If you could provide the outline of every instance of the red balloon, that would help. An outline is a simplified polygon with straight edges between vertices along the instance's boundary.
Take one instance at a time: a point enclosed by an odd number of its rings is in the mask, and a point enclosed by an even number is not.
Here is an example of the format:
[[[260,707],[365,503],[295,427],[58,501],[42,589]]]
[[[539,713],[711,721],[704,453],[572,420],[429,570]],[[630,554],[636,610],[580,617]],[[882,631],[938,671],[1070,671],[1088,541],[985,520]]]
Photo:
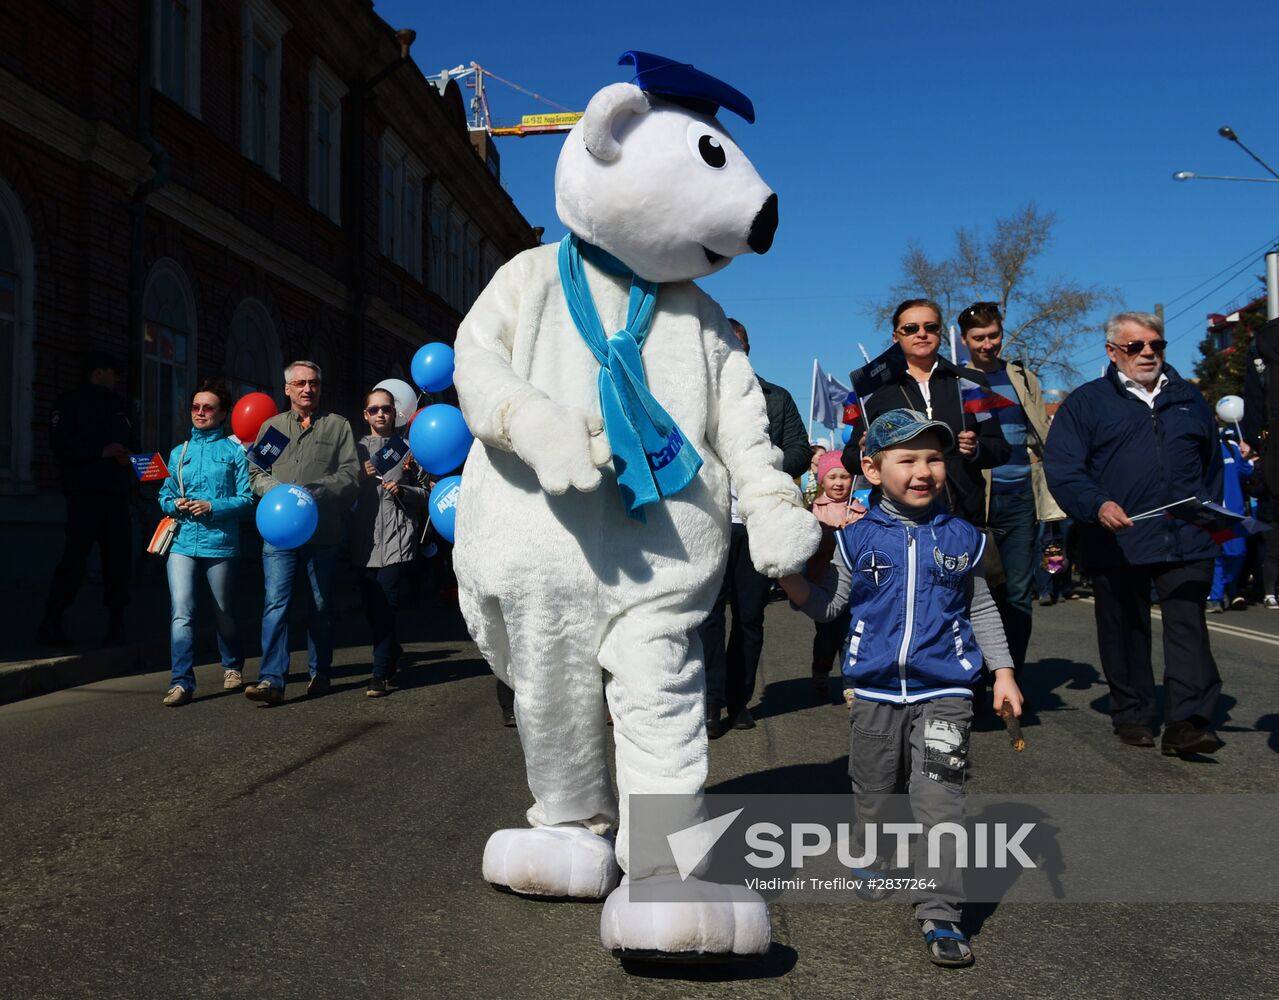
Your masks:
[[[417,410],[409,419],[408,423],[405,428],[405,433],[407,434],[417,416],[421,414],[426,407],[422,407]]]
[[[256,392],[242,397],[234,406],[231,418],[233,433],[242,441],[248,443],[254,442],[262,425],[266,420],[279,412],[276,402],[266,393]]]

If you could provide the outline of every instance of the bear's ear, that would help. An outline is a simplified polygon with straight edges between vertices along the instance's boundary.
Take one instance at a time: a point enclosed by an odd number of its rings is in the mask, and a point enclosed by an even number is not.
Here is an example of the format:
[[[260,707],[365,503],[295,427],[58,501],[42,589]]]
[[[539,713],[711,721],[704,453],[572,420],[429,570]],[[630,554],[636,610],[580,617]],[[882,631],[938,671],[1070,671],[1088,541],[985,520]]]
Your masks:
[[[582,133],[586,149],[597,159],[611,161],[618,158],[621,148],[614,135],[615,125],[623,115],[647,113],[650,109],[649,101],[641,89],[630,83],[615,83],[604,88],[595,94],[588,104],[582,120]]]

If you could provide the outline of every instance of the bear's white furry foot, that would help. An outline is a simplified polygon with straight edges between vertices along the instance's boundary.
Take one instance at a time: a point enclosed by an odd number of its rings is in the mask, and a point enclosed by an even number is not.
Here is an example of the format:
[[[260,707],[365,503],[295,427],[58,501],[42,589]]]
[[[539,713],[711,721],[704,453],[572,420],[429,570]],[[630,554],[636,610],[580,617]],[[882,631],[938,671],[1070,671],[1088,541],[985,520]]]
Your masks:
[[[601,917],[601,942],[620,959],[679,961],[719,961],[765,954],[771,945],[771,928],[768,907],[762,896],[745,887],[704,882],[692,877],[682,882],[677,874],[663,874],[631,882],[628,877],[607,897]]]
[[[498,830],[489,837],[483,856],[483,878],[493,885],[522,895],[587,899],[603,899],[617,885],[620,873],[615,857],[613,842],[578,825]]]

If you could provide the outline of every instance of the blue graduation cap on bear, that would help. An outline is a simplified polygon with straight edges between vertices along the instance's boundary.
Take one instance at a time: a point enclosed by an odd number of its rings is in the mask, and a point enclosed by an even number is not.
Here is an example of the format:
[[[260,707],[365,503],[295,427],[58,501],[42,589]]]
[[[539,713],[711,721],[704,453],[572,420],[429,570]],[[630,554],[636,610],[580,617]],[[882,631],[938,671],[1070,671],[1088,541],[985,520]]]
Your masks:
[[[721,106],[735,113],[751,124],[756,120],[752,101],[735,88],[687,63],[680,63],[671,58],[631,49],[619,57],[619,65],[634,64],[635,72],[632,82],[642,90],[695,111],[712,116],[716,115]]]

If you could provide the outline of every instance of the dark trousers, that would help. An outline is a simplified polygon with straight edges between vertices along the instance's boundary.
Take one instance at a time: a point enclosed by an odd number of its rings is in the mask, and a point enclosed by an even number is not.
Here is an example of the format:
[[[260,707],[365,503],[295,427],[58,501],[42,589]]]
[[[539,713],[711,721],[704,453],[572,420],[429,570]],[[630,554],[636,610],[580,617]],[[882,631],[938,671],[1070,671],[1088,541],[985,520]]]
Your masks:
[[[95,544],[99,546],[103,583],[103,603],[113,617],[122,614],[129,601],[128,589],[131,571],[131,527],[127,497],[107,494],[71,494],[66,497],[67,515],[63,553],[53,575],[47,600],[45,618],[56,622],[74,601],[83,579],[89,554]]]
[[[1019,671],[1024,665],[1032,629],[1032,612],[1035,584],[1035,569],[1039,561],[1038,528],[1033,490],[1028,486],[1024,491],[1016,493],[992,493],[988,525],[992,529],[1006,579],[992,589],[998,606],[1015,668]]]
[[[707,710],[712,713],[726,707],[731,719],[747,706],[753,696],[759,659],[762,651],[764,615],[772,581],[757,572],[751,562],[745,526],[735,523],[731,526],[728,560],[721,589],[711,614],[699,629],[706,662]],[[731,607],[732,621],[725,649],[725,607]]]
[[[1202,725],[1210,723],[1221,688],[1221,679],[1211,651],[1205,617],[1205,605],[1212,581],[1214,560],[1205,560],[1099,569],[1093,575],[1096,622],[1101,663],[1110,688],[1110,711],[1115,725],[1132,724],[1154,728],[1157,721],[1151,650],[1151,587],[1158,593],[1162,619],[1166,716],[1171,721],[1192,720]]]
[[[385,679],[394,656],[397,644],[396,633],[396,623],[401,583],[406,580],[410,562],[379,567],[364,568],[360,578],[360,588],[363,606],[370,630],[373,649],[372,677],[378,680]]]
[[[815,622],[815,632],[813,641],[812,666],[813,675],[828,674],[848,635],[851,621],[851,612],[847,608],[834,619],[828,622]]]

